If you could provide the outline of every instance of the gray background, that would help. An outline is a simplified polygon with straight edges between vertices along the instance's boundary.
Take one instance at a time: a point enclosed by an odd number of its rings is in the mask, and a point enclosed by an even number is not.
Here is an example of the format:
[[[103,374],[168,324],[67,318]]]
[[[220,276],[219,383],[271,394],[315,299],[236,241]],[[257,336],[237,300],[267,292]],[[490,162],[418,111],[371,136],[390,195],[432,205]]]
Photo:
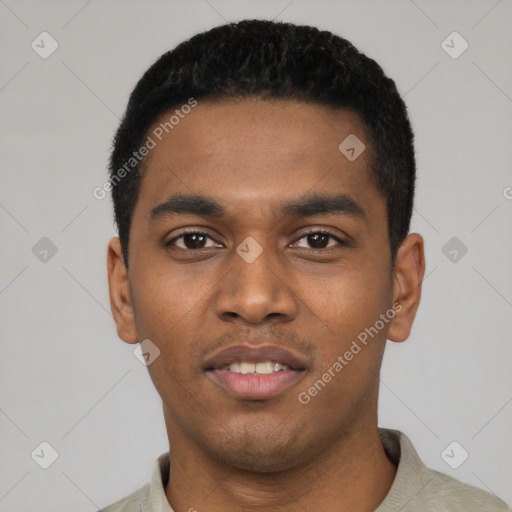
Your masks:
[[[448,1],[245,1],[211,0],[135,2],[0,0],[0,40],[3,55],[0,68],[1,156],[0,223],[2,228],[0,270],[1,351],[0,366],[0,511],[93,511],[135,490],[149,480],[154,459],[168,448],[160,401],[145,368],[133,355],[134,347],[118,340],[108,304],[105,262],[107,240],[115,234],[109,199],[96,200],[91,190],[105,182],[110,143],[131,90],[143,71],[162,53],[202,29],[244,18],[267,18],[316,25],[346,37],[381,64],[405,96],[416,135],[419,186],[412,228],[426,239],[427,271],[421,307],[410,339],[401,345],[389,342],[382,373],[380,424],[407,432],[427,465],[512,501],[512,377],[511,373],[512,285],[511,257],[512,183],[512,70],[512,0]],[[51,444],[60,455],[48,469],[42,469],[30,456],[43,440]],[[440,453],[455,440],[470,456],[457,470],[447,464]],[[45,30],[60,44],[48,59],[41,58],[30,45]],[[455,30],[469,43],[469,48],[455,60],[440,45]],[[32,248],[44,236],[58,248],[55,255],[43,253],[45,241]],[[449,453],[452,464],[462,457],[460,447]],[[461,41],[447,39],[453,50],[461,49]],[[442,248],[454,236],[459,246]],[[463,257],[460,242],[469,250]]]

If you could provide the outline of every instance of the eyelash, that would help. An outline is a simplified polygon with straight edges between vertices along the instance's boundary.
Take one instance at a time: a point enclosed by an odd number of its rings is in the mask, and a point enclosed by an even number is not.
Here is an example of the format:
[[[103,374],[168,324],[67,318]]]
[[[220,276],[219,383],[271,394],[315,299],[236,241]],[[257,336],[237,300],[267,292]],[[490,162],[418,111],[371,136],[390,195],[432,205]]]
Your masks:
[[[300,236],[296,241],[296,242],[301,240],[309,235],[315,234],[319,234],[328,236],[335,240],[340,246],[346,246],[349,244],[342,240],[337,236],[333,233],[328,230],[324,229],[313,228]],[[170,247],[178,240],[189,234],[196,235],[200,235],[209,238],[217,243],[219,243],[207,234],[207,233],[196,230],[187,230],[174,237],[168,242],[164,243],[166,247]],[[311,247],[310,250],[317,251],[326,251],[335,247],[328,247],[326,248],[316,249]],[[186,249],[178,248],[185,251],[199,251],[203,249]]]

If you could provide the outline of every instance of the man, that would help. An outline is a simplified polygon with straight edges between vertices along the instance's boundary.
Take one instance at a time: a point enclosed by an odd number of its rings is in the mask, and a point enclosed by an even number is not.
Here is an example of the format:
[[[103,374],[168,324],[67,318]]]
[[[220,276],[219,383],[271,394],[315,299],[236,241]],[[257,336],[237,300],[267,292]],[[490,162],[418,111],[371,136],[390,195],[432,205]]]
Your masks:
[[[316,28],[248,19],[199,34],[162,56],[142,77],[133,92],[115,140],[111,161],[111,185],[119,237],[110,241],[107,255],[111,306],[120,339],[131,344],[140,342],[151,378],[162,399],[170,450],[156,460],[151,483],[104,511],[202,512],[239,511],[506,511],[507,505],[492,495],[425,467],[405,434],[377,427],[379,375],[386,339],[401,343],[408,337],[419,304],[425,265],[422,236],[409,232],[415,181],[413,137],[405,106],[392,80],[386,77],[379,66],[345,40]]]

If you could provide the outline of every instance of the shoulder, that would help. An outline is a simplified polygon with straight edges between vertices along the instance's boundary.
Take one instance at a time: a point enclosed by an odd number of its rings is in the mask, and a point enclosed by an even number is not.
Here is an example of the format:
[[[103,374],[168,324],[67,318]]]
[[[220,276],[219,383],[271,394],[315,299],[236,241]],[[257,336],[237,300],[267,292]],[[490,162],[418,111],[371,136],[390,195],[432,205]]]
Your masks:
[[[509,512],[510,508],[501,500],[494,495],[476,487],[462,482],[441,472],[428,468],[421,460],[414,447],[406,435],[399,431],[386,429],[379,429],[380,437],[388,458],[397,465],[397,474],[388,494],[377,510],[379,512],[388,512],[399,510],[406,512]]]
[[[99,511],[100,512],[148,512],[152,511],[165,512],[173,512],[169,504],[165,495],[165,486],[169,478],[170,466],[170,459],[168,451],[159,456],[154,462],[150,482],[145,485],[137,491]]]
[[[425,488],[412,503],[418,503],[415,507],[411,508],[411,511],[420,510],[426,510],[425,506],[429,506],[438,512],[506,512],[510,510],[506,503],[492,494],[481,489],[462,482],[445,474],[427,468],[425,476],[430,479]]]
[[[149,484],[146,484],[145,486],[129,495],[102,509],[98,512],[140,512],[145,509],[142,508],[145,498],[149,492]]]

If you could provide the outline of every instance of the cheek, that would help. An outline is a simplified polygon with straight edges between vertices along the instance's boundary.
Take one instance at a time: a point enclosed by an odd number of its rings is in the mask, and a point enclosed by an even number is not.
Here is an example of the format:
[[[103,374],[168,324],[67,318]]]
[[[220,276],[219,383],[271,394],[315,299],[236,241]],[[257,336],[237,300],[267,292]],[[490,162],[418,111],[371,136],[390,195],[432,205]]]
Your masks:
[[[298,401],[309,409],[311,417],[321,417],[323,422],[338,425],[338,420],[356,413],[368,399],[373,399],[375,393],[388,324],[371,337],[366,330],[371,328],[389,306],[389,279],[383,274],[379,275],[374,271],[363,272],[353,269],[330,279],[328,288],[323,290],[319,287],[313,288],[309,295],[309,305],[316,308],[322,321],[311,324],[308,328],[318,347],[317,358],[312,372],[299,391]]]
[[[362,331],[366,328],[372,326],[382,313],[388,308],[391,295],[390,278],[383,273],[368,269],[364,270],[352,268],[333,272],[330,277],[322,283],[303,283],[302,287],[307,286],[308,292],[305,297],[305,304],[315,315],[318,319],[318,326],[332,338],[338,341],[332,345],[336,348],[357,336]]]
[[[175,349],[182,347],[184,343],[193,339],[198,326],[194,326],[194,320],[203,313],[206,306],[206,292],[208,285],[207,280],[198,278],[194,279],[176,272],[166,272],[158,271],[156,267],[149,264],[143,267],[132,287],[135,321],[138,334],[141,339],[148,338],[168,351],[176,352],[172,357],[177,357],[180,351]]]

